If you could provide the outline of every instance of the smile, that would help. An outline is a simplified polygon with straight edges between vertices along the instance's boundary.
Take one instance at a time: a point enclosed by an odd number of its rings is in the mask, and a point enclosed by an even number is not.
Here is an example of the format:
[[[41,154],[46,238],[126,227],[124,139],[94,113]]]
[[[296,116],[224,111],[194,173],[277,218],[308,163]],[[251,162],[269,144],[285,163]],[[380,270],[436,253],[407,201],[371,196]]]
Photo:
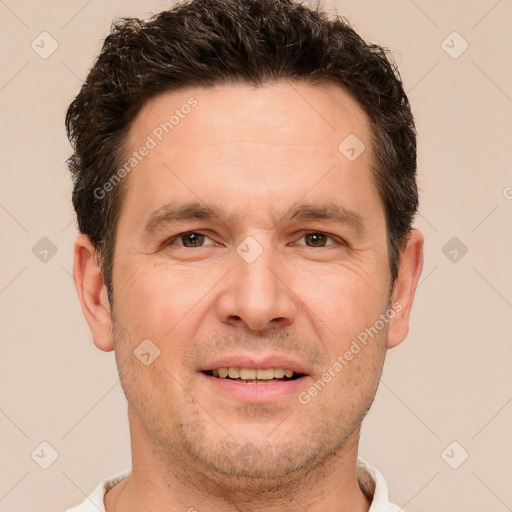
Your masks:
[[[273,382],[294,380],[301,377],[303,375],[287,368],[256,368],[222,367],[204,372],[206,374],[221,379],[228,379],[247,384],[268,384]]]

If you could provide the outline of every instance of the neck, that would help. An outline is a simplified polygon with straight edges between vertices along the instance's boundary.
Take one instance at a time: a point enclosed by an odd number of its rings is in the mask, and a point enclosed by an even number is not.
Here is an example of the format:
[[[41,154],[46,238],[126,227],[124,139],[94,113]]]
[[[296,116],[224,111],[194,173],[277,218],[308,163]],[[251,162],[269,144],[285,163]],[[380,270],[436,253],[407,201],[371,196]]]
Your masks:
[[[348,438],[341,449],[327,460],[315,467],[296,471],[280,479],[239,478],[205,472],[190,460],[181,460],[158,447],[143,428],[133,412],[129,411],[132,448],[132,474],[113,488],[105,497],[106,512],[133,512],[141,510],[151,510],[156,512],[172,510],[224,512],[236,510],[246,512],[255,510],[301,512],[305,510],[312,512],[367,512],[371,502],[361,489],[357,477],[357,450],[360,432],[359,428]]]

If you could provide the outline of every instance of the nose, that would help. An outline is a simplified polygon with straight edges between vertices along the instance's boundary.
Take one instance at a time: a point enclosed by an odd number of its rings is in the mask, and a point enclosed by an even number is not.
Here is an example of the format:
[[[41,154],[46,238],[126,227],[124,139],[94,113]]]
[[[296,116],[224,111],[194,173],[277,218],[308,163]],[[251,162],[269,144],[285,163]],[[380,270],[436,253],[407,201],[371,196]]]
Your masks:
[[[243,326],[253,331],[263,331],[270,328],[286,327],[294,323],[297,312],[297,298],[287,282],[287,271],[285,263],[279,255],[274,253],[270,247],[262,248],[262,253],[253,261],[249,258],[244,258],[243,252],[234,254],[234,269],[229,272],[217,304],[217,312],[220,320],[224,323],[237,327]]]

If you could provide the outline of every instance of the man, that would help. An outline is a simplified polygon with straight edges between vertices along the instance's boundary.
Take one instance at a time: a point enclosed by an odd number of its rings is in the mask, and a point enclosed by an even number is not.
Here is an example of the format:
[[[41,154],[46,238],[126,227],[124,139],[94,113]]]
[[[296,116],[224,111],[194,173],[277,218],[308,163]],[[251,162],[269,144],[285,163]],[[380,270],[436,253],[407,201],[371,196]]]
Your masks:
[[[68,162],[74,178],[73,200],[81,233],[75,244],[74,275],[80,302],[97,348],[114,352],[123,388],[127,398],[133,468],[106,480],[73,512],[198,511],[285,511],[390,512],[399,508],[389,503],[383,475],[357,456],[361,423],[375,396],[386,353],[405,339],[413,297],[422,266],[423,235],[411,227],[417,207],[415,128],[399,76],[380,47],[364,43],[345,20],[288,0],[194,0],[179,4],[147,21],[128,18],[115,24],[81,90],[69,109],[66,122],[74,153]]]

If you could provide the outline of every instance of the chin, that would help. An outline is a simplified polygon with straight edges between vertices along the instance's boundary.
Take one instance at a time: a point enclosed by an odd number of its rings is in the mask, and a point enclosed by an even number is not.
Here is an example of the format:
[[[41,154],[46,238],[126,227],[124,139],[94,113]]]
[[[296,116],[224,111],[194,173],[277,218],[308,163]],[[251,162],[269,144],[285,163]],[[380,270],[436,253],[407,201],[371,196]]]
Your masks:
[[[290,432],[285,436],[267,430],[264,436],[256,429],[253,436],[249,435],[250,426],[240,438],[225,434],[221,439],[210,436],[199,436],[197,431],[184,442],[194,466],[203,468],[203,474],[213,480],[221,481],[240,488],[262,485],[268,489],[274,486],[279,487],[287,480],[295,480],[326,461],[343,446],[345,439],[332,439],[326,444],[326,437],[310,431],[307,435],[303,432],[296,432],[294,436]]]

